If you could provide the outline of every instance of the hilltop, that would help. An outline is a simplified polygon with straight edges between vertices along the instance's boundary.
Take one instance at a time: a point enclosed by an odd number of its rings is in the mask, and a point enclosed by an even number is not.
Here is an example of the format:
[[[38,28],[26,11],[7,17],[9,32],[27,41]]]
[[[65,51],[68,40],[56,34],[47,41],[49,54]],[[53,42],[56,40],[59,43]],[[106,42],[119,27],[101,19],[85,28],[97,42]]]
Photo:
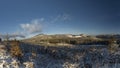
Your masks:
[[[41,44],[46,45],[71,45],[76,44],[74,45],[79,44],[83,44],[92,43],[90,42],[94,43],[92,42],[102,41],[102,39],[95,37],[97,36],[89,35],[81,34],[77,35],[69,34],[60,34],[50,35],[44,34],[40,34],[38,35],[37,35],[33,37],[26,39],[25,39],[21,41],[34,44],[38,44],[43,45]]]

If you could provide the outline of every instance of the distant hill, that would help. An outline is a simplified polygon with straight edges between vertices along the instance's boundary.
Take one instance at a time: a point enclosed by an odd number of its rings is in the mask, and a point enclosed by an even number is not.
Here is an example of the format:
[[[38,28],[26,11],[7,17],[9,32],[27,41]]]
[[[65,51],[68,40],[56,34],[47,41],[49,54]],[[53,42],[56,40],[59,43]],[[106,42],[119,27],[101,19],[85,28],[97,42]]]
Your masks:
[[[69,44],[67,45],[72,44],[78,44],[86,41],[87,42],[92,41],[90,40],[95,41],[100,40],[102,39],[96,38],[96,36],[87,35],[83,34],[78,35],[68,34],[62,34],[48,35],[44,34],[40,34],[38,35],[37,35],[33,37],[26,39],[22,40],[22,41],[35,44],[44,44],[49,45],[53,44],[58,45],[64,45],[62,44],[66,45]]]
[[[106,34],[104,35],[99,35],[95,36],[98,38],[105,39],[115,38],[116,40],[120,40],[120,34]]]

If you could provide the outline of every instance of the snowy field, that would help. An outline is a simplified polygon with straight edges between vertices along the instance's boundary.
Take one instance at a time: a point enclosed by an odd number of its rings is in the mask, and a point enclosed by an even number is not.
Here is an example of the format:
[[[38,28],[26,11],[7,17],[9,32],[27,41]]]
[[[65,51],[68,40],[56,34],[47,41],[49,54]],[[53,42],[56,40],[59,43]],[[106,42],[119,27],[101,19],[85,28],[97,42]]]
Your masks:
[[[22,63],[18,60],[17,59],[10,56],[9,52],[6,51],[8,50],[6,50],[4,45],[0,45],[0,68],[119,68],[120,66],[120,49],[118,49],[115,53],[111,54],[108,52],[107,48],[97,47],[91,48],[93,47],[86,47],[82,46],[75,48],[76,47],[70,48],[53,48],[55,47],[51,48],[47,47],[48,48],[40,48],[40,52],[37,46],[37,48],[32,46],[32,45],[28,48],[29,47],[25,48],[30,45],[27,44],[21,44],[22,48],[24,51],[28,51],[26,52],[24,52],[23,61]],[[34,57],[30,51],[32,47],[36,49],[36,53]],[[27,45],[24,48],[23,45],[25,45]]]

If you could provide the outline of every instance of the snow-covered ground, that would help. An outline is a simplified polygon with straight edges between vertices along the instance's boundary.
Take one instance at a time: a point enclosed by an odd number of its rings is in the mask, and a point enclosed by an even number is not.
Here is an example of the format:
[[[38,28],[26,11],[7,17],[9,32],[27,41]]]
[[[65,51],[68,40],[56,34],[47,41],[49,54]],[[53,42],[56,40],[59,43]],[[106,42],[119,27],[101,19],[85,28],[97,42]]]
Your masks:
[[[76,48],[75,50],[74,48],[68,49],[62,48],[59,50],[58,48],[57,51],[53,49],[52,50],[54,51],[50,51],[51,49],[46,50],[45,48],[45,51],[36,53],[35,57],[34,55],[33,57],[31,52],[24,53],[24,54],[23,58],[24,62],[20,63],[20,61],[15,58],[11,57],[9,53],[8,51],[7,53],[6,47],[4,45],[0,45],[0,68],[119,68],[120,66],[120,49],[118,49],[118,51],[112,54],[109,54],[108,50],[106,49],[108,48],[97,49],[93,49],[93,51],[89,51],[89,47],[88,49],[84,48],[80,49]],[[44,50],[43,47],[42,49]]]

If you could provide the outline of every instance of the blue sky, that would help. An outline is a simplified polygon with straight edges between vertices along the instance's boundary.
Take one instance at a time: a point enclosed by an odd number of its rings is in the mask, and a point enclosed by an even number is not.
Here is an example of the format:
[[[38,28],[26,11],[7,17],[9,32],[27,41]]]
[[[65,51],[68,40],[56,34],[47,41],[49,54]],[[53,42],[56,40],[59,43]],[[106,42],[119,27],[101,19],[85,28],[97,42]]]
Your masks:
[[[44,33],[45,34],[65,34],[63,33],[69,34],[67,33],[74,34],[78,34],[82,33],[89,34],[103,34],[116,33],[120,33],[120,11],[120,1],[118,0],[0,0],[0,33],[5,34],[5,33],[9,33],[26,34]]]

